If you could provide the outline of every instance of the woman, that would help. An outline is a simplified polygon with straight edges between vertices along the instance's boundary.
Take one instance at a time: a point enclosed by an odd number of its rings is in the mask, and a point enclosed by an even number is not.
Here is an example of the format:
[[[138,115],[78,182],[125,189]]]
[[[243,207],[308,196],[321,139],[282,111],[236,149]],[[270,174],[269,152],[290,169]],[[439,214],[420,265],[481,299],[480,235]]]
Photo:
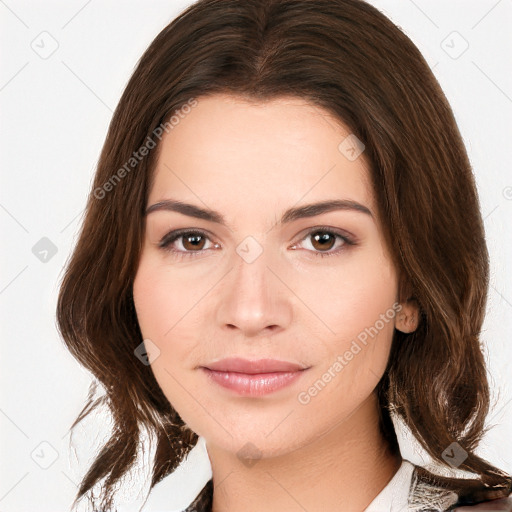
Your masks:
[[[175,470],[201,436],[204,441],[214,475],[187,511],[278,510],[449,510],[509,496],[512,478],[475,454],[489,406],[489,390],[479,340],[488,286],[488,257],[476,190],[467,154],[448,102],[419,51],[405,35],[375,8],[359,0],[201,0],[186,10],[157,36],[141,59],[115,111],[98,166],[81,234],[61,285],[57,314],[59,329],[72,354],[103,384],[114,421],[114,433],[84,478],[77,499],[106,477],[99,505],[103,511],[113,507],[114,486],[134,462],[142,428],[157,437],[152,486]],[[435,463],[431,472],[402,459],[392,420],[403,421]],[[454,468],[471,473],[464,478],[447,475]],[[91,411],[91,399],[75,424]]]

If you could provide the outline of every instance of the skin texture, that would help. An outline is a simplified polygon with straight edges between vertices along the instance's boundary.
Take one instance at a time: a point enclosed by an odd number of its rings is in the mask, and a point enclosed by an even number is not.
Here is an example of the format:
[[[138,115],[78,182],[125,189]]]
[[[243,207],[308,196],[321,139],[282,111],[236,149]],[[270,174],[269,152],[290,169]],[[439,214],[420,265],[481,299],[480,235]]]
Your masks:
[[[286,511],[363,510],[391,479],[402,461],[389,453],[378,427],[378,408],[374,389],[385,369],[395,328],[408,332],[416,329],[417,312],[413,305],[403,304],[399,315],[376,324],[397,303],[398,275],[384,242],[364,154],[352,161],[337,147],[351,132],[323,110],[297,98],[282,98],[266,103],[250,103],[227,95],[198,98],[199,104],[162,139],[153,187],[150,191],[147,206],[170,198],[221,212],[228,226],[170,211],[154,211],[147,216],[145,240],[133,289],[137,318],[149,353],[156,356],[150,367],[167,398],[192,430],[205,437],[214,477],[214,511]],[[209,381],[199,367],[231,355],[249,359],[272,358],[298,363],[309,369],[294,384],[264,397],[240,397]],[[352,210],[338,210],[280,225],[278,221],[286,209],[331,199],[347,199],[368,207],[372,215]],[[376,325],[379,331],[348,360],[307,404],[297,398],[324,375],[351,347],[365,329]],[[174,253],[159,247],[159,241],[170,231],[184,228],[204,231],[206,237],[197,249],[182,236],[170,245]],[[354,245],[346,244],[338,237],[319,245],[312,235],[322,227],[349,235]],[[241,247],[258,256],[249,264],[236,250]],[[332,256],[319,257],[323,247]]]

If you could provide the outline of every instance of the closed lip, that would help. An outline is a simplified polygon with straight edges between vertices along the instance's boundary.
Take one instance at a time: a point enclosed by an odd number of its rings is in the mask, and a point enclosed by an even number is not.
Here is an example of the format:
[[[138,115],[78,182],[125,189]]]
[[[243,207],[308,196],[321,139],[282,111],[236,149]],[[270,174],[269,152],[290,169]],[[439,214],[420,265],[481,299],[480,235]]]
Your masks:
[[[228,358],[210,363],[204,366],[206,368],[214,371],[235,372],[247,374],[255,374],[281,372],[295,372],[307,369],[299,364],[291,362],[273,359],[269,359],[249,360],[241,358]]]

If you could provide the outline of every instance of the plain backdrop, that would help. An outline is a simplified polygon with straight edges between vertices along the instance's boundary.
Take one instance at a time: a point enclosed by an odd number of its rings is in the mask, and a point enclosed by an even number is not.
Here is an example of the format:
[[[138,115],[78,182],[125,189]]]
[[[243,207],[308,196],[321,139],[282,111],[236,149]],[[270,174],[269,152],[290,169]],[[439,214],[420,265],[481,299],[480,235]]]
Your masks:
[[[165,0],[140,1],[83,0],[49,1],[39,3],[20,0],[1,0],[0,5],[1,28],[0,119],[2,162],[0,197],[0,219],[2,230],[0,289],[2,345],[0,415],[1,449],[0,504],[1,512],[67,511],[96,446],[100,446],[108,427],[108,418],[99,415],[80,428],[70,444],[70,427],[85,402],[91,377],[67,352],[55,328],[55,307],[61,273],[76,241],[89,189],[111,116],[136,63],[151,41],[191,1]],[[489,303],[483,334],[493,391],[493,408],[488,421],[494,427],[487,433],[479,453],[505,470],[512,472],[512,388],[511,384],[512,328],[512,142],[512,74],[510,69],[512,12],[511,0],[374,0],[370,1],[400,26],[419,47],[441,84],[453,108],[476,174],[491,257],[492,272]],[[210,475],[203,447],[199,445],[182,469],[159,484],[144,510],[179,510],[189,503]],[[135,504],[122,510],[138,510],[144,498],[132,484],[127,500]],[[403,453],[415,461],[420,456],[404,442]]]

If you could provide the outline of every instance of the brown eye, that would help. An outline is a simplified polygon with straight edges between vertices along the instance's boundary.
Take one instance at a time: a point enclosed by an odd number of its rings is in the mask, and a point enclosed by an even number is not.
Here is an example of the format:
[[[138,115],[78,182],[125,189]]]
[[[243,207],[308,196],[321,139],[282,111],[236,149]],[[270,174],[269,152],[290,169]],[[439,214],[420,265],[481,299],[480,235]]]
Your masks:
[[[301,245],[303,249],[315,256],[323,257],[339,255],[345,251],[351,246],[357,245],[356,240],[351,237],[348,233],[327,227],[317,227],[308,231],[304,238],[302,238],[300,244],[294,244],[291,249],[298,249]]]
[[[179,230],[166,234],[159,243],[159,247],[163,250],[167,252],[173,253],[177,256],[195,256],[206,252],[210,249],[217,248],[218,244],[212,244],[209,236],[205,232],[190,230]]]
[[[312,246],[316,249],[320,251],[326,251],[332,249],[336,241],[336,237],[333,233],[322,231],[318,231],[311,234],[312,240]]]
[[[190,234],[186,235],[181,235],[183,242],[183,246],[187,251],[202,250],[204,246],[205,239],[202,235],[196,234]]]

